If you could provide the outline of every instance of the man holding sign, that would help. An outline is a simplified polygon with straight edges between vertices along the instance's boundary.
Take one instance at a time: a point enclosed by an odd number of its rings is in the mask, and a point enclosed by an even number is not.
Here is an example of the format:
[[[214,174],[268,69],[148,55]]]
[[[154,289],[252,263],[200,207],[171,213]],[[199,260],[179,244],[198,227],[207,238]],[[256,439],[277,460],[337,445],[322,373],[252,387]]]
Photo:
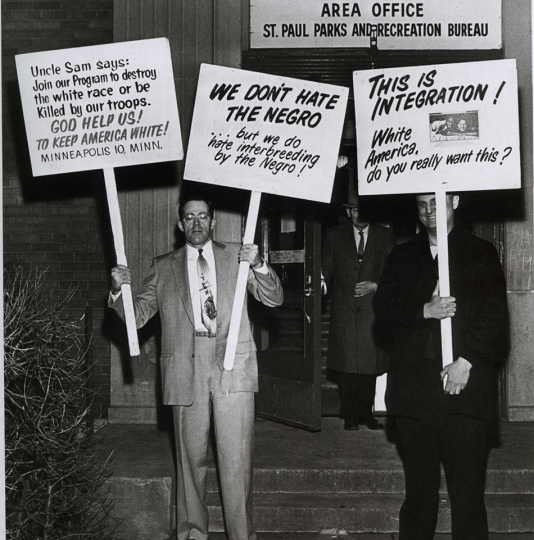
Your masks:
[[[211,417],[213,412],[222,495],[227,531],[231,540],[251,540],[256,538],[252,523],[252,464],[254,416],[254,394],[257,390],[256,351],[245,301],[243,309],[234,367],[230,372],[223,367],[233,301],[240,261],[250,263],[246,290],[268,307],[282,304],[283,294],[279,279],[271,268],[259,257],[257,245],[222,244],[211,240],[210,234],[215,224],[212,205],[201,197],[183,201],[180,207],[178,226],[185,236],[187,246],[155,259],[134,302],[137,327],[141,327],[159,311],[162,327],[161,372],[164,404],[173,406],[177,456],[177,540],[206,540],[208,536],[208,511],[205,499],[206,490],[207,456]],[[112,269],[112,297],[109,305],[122,315],[122,302],[119,294],[122,283],[131,283],[131,273],[124,265]]]
[[[425,229],[409,242],[399,245],[392,251],[374,297],[373,306],[377,317],[395,327],[386,394],[387,413],[395,417],[401,456],[405,467],[406,497],[400,512],[400,540],[430,540],[434,538],[439,506],[440,462],[444,466],[451,506],[453,540],[481,540],[489,538],[484,498],[485,476],[489,447],[490,428],[497,414],[496,385],[497,350],[505,343],[508,326],[505,279],[496,250],[490,243],[466,233],[454,224],[454,213],[459,203],[459,195],[446,196],[446,213],[450,270],[451,296],[439,297],[437,255],[436,199],[434,193],[416,196],[419,217]],[[442,361],[440,320],[452,317],[452,340],[455,361],[443,368]]]

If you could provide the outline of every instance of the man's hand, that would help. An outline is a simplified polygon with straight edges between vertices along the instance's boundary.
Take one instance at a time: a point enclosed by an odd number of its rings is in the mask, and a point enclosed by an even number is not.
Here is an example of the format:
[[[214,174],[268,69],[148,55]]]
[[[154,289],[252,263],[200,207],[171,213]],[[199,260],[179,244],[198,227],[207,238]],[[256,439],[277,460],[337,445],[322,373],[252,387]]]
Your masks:
[[[444,368],[440,375],[442,380],[447,377],[444,390],[444,393],[453,394],[459,394],[467,385],[470,375],[470,371],[472,364],[464,358],[460,357],[458,359]]]
[[[377,291],[377,283],[370,281],[365,281],[356,283],[354,291],[354,297],[362,297],[373,292]]]
[[[448,297],[443,297],[439,296],[439,280],[432,295],[432,299],[424,305],[424,318],[427,319],[432,318],[441,320],[455,315],[456,307],[455,298],[450,296]]]
[[[113,294],[117,294],[120,292],[122,284],[131,284],[132,279],[131,272],[129,268],[123,265],[118,265],[111,269],[111,290]]]
[[[257,245],[253,244],[244,244],[241,248],[239,252],[238,257],[239,263],[244,261],[249,262],[250,266],[253,268],[261,266],[262,262],[261,258],[259,256],[259,250]]]

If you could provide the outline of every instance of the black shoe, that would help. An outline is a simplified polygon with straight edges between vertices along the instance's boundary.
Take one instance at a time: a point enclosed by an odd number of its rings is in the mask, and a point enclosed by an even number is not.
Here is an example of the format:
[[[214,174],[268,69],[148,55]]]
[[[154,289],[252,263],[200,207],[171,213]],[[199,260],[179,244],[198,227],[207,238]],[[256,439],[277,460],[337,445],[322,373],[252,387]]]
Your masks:
[[[368,420],[360,421],[360,425],[364,425],[365,426],[370,430],[384,430],[384,425],[373,417],[374,418],[372,418]]]
[[[357,422],[345,422],[344,426],[344,430],[348,430],[350,431],[355,430],[359,430],[359,426]]]

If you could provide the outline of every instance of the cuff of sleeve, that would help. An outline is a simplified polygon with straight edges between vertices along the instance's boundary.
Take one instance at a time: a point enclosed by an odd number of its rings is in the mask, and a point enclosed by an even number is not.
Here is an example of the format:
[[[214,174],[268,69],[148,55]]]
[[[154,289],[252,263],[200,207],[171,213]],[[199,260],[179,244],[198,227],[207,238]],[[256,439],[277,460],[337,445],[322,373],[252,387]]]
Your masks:
[[[261,259],[261,263],[259,266],[251,268],[254,270],[254,271],[262,274],[266,274],[268,273],[268,269],[266,264],[263,258]]]
[[[460,357],[466,360],[470,363],[472,367],[479,366],[484,361],[484,357],[478,354],[472,352],[474,351],[459,347],[458,350],[454,350],[455,357]]]
[[[424,313],[424,303],[423,305],[418,311],[416,315],[416,323],[419,324],[423,324],[430,319],[425,318]]]
[[[121,291],[120,291],[117,293],[116,294],[111,291],[110,290],[109,296],[111,304],[112,303],[114,303],[121,295]]]

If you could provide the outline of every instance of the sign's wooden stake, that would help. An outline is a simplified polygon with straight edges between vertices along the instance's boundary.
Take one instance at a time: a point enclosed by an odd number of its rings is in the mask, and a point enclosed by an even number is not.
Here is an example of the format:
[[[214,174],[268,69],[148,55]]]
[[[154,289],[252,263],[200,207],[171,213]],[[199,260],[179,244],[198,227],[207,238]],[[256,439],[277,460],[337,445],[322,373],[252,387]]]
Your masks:
[[[435,192],[436,204],[437,237],[438,247],[438,260],[439,286],[440,296],[445,297],[450,296],[449,266],[448,247],[447,214],[446,205],[447,193],[444,188]],[[441,320],[441,333],[442,349],[443,367],[453,362],[452,333],[452,329],[451,318],[446,318]]]
[[[119,264],[127,266],[122,225],[114,172],[114,168],[104,168],[104,174],[108,204],[116,254],[117,262]],[[121,289],[122,293],[129,346],[130,356],[139,356],[140,352],[139,348],[131,288],[130,284],[122,284]]]
[[[240,265],[234,298],[228,335],[224,361],[224,369],[229,371],[233,369],[234,361],[237,345],[246,290],[249,267],[249,262],[242,261]],[[251,195],[249,210],[247,217],[243,244],[249,244],[253,243],[257,221],[261,196],[261,192],[252,190]]]

